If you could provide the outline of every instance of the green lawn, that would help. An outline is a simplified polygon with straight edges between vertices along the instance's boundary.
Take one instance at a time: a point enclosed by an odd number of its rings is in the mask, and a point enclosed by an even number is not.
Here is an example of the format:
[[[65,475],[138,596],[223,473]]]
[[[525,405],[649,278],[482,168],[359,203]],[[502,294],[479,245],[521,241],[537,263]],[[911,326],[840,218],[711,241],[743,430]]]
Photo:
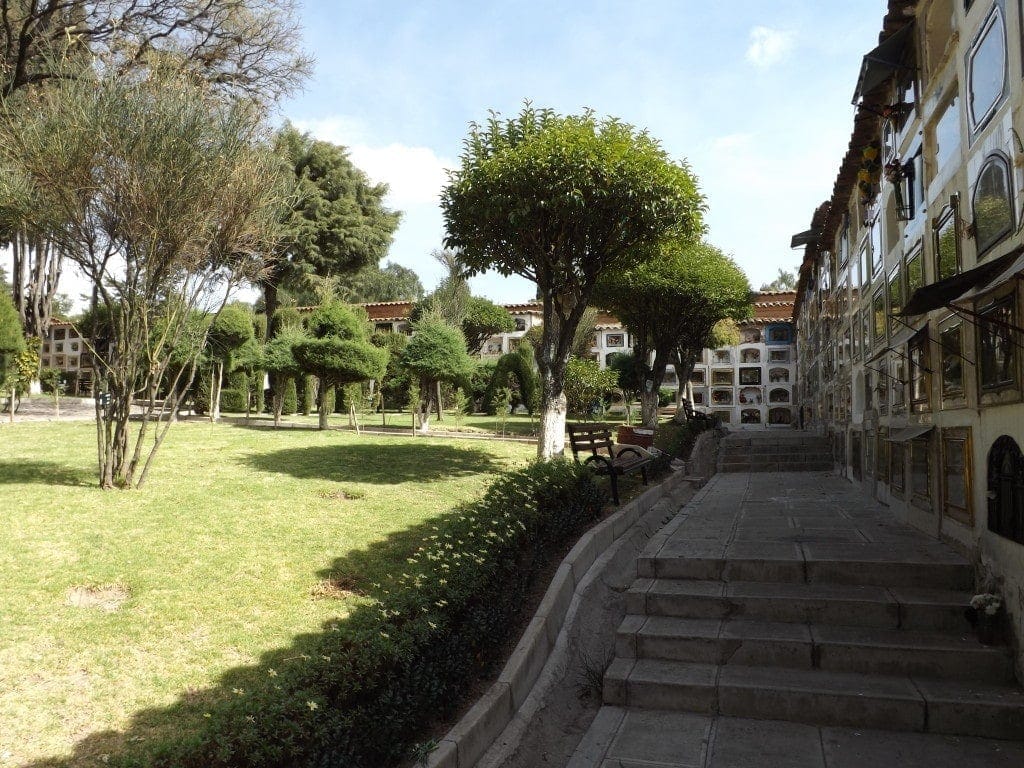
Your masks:
[[[217,680],[226,671],[258,663],[263,654],[291,647],[298,635],[317,632],[361,602],[359,583],[384,580],[400,570],[417,543],[417,526],[480,494],[494,472],[529,461],[536,449],[530,444],[354,435],[348,431],[278,430],[193,422],[173,426],[146,487],[140,492],[101,492],[94,483],[95,427],[85,422],[0,424],[0,542],[0,767],[75,755],[74,765],[101,764],[103,755],[118,752],[124,743],[186,730],[203,707],[166,707],[226,691]],[[118,609],[71,604],[90,588],[111,585],[128,598]],[[358,563],[359,573],[339,572],[339,563]]]

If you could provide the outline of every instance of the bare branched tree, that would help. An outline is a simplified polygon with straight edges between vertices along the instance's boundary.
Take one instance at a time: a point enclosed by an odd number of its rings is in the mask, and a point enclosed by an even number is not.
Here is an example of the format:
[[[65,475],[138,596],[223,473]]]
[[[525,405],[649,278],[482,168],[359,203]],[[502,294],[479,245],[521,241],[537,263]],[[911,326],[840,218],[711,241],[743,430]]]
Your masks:
[[[151,66],[155,57],[165,66],[169,58],[218,90],[266,105],[297,89],[311,70],[311,59],[300,51],[301,32],[292,0],[0,0],[0,102],[19,91],[56,81],[95,74],[97,65],[119,74]],[[0,230],[0,243],[11,246],[13,260],[12,281],[15,302],[28,335],[43,336],[49,328],[52,306],[61,272],[63,254],[50,243],[18,231]]]
[[[0,196],[0,223],[50,242],[79,267],[94,286],[93,310],[107,317],[105,336],[94,336],[90,345],[96,360],[98,388],[110,397],[96,402],[100,483],[104,488],[141,486],[176,410],[186,382],[192,379],[207,329],[195,334],[196,311],[217,312],[238,280],[258,280],[265,253],[273,251],[283,186],[280,163],[270,154],[268,137],[261,134],[260,111],[251,103],[230,99],[179,71],[156,69],[128,78],[111,73],[92,82],[78,77],[7,99],[0,118]],[[131,421],[133,402],[143,404],[141,419]]]

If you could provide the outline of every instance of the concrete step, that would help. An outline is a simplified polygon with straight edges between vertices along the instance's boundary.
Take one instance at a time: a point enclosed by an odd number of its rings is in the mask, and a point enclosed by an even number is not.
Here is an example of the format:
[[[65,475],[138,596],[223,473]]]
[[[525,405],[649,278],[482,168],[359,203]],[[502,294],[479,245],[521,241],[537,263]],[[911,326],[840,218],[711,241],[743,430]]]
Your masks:
[[[616,654],[622,658],[656,659],[714,664],[760,665],[804,669],[816,669],[888,675],[914,675],[934,678],[1009,683],[1014,681],[1012,661],[1006,649],[981,645],[970,632],[960,634],[833,625],[772,622],[743,619],[716,620],[630,615],[621,623],[616,640]]]
[[[857,673],[761,666],[703,664],[649,659],[616,659],[605,673],[603,703],[645,709],[672,710],[807,723],[1012,739],[1024,732],[1024,694],[1013,686],[901,676],[870,675]]]
[[[627,609],[630,614],[701,619],[741,618],[773,622],[807,622],[856,625],[879,628],[965,632],[970,628],[963,614],[972,592],[916,588],[794,583],[729,582],[703,580],[641,579],[634,583],[627,594]]]
[[[648,578],[705,579],[731,581],[767,581],[917,587],[940,589],[967,590],[973,588],[974,574],[970,564],[940,543],[917,543],[912,547],[899,544],[873,543],[783,543],[735,542],[728,550],[720,549],[718,543],[682,542],[673,549],[666,546],[657,555],[645,554],[638,559],[638,576]]]

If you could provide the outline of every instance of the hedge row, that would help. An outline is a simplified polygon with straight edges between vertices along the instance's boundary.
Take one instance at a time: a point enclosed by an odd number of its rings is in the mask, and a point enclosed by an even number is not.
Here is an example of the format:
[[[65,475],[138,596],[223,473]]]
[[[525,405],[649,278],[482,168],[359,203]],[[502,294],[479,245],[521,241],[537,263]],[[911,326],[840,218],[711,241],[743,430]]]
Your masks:
[[[265,666],[250,677],[261,682],[249,690],[235,690],[213,706],[200,733],[157,749],[155,764],[165,766],[341,766],[348,768],[384,768],[406,758],[431,722],[455,713],[470,684],[499,661],[495,654],[512,631],[537,572],[596,516],[606,500],[588,471],[571,462],[558,459],[499,476],[480,501],[459,508],[443,520],[426,528],[423,543],[412,553],[403,572],[373,594],[377,598],[302,646],[303,653],[279,654],[274,667]],[[154,762],[152,752],[144,762]]]

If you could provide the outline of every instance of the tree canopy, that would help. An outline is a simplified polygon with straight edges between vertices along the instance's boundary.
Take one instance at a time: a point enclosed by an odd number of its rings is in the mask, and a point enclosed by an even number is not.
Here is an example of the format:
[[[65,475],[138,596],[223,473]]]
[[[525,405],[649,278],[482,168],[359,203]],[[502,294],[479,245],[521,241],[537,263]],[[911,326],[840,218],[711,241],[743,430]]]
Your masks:
[[[0,120],[0,224],[44,239],[79,267],[95,288],[94,299],[111,325],[96,384],[112,398],[98,434],[101,484],[105,487],[141,485],[171,420],[157,421],[153,410],[174,350],[189,327],[191,312],[208,308],[214,287],[222,295],[243,280],[254,280],[262,264],[262,254],[273,250],[282,198],[280,166],[265,148],[261,131],[261,114],[253,105],[230,99],[175,70],[152,69],[129,79],[108,74],[96,80],[68,79],[3,100]],[[147,400],[151,417],[129,424],[129,417],[135,399]],[[169,396],[159,408],[176,408],[176,400]],[[146,441],[150,427],[157,430],[156,440]]]
[[[5,380],[8,366],[7,361],[10,357],[22,351],[25,346],[23,331],[19,316],[8,293],[0,291],[0,387],[2,387]]]
[[[779,267],[776,279],[768,283],[762,284],[759,290],[764,291],[788,291],[795,290],[798,278],[795,271],[789,271]]]
[[[662,243],[655,256],[613,275],[606,275],[599,284],[595,298],[602,306],[616,314],[632,333],[635,357],[648,366],[641,398],[645,426],[655,426],[657,415],[657,394],[663,380],[666,367],[678,350],[682,350],[682,360],[692,358],[707,344],[716,323],[726,318],[741,319],[750,314],[751,290],[746,277],[733,260],[712,245],[684,240],[673,240]],[[680,381],[684,381],[690,370],[678,371]]]
[[[336,289],[340,298],[351,303],[362,303],[404,301],[420,302],[424,295],[424,289],[419,277],[415,271],[393,262],[388,262],[382,267],[375,264],[364,267],[357,272],[341,275],[335,278]]]
[[[423,431],[429,430],[429,415],[435,403],[437,382],[456,382],[467,379],[473,372],[473,361],[467,354],[465,340],[460,330],[448,324],[437,314],[428,314],[414,324],[414,333],[402,353],[402,365],[420,380],[420,391],[424,396],[421,406],[421,426]]]
[[[353,165],[345,148],[315,139],[287,124],[275,136],[275,149],[294,177],[293,199],[281,219],[281,243],[261,280],[266,314],[273,318],[278,306],[277,290],[283,287],[301,288],[310,276],[325,278],[355,272],[378,263],[386,254],[401,215],[386,208],[383,201],[388,186],[371,183],[364,173]]]
[[[466,306],[466,311],[461,324],[462,330],[466,339],[467,349],[471,355],[479,355],[488,339],[497,334],[515,331],[515,320],[504,307],[495,304],[487,299],[480,297],[471,296]]]
[[[504,275],[518,274],[536,283],[543,306],[543,331],[536,357],[543,381],[541,432],[537,451],[544,458],[561,453],[564,446],[565,397],[564,372],[575,334],[599,276],[610,269],[626,266],[640,251],[668,238],[694,238],[703,231],[704,200],[686,162],[673,162],[652,136],[616,119],[598,119],[592,112],[566,116],[527,105],[516,118],[502,119],[495,114],[482,125],[472,124],[464,145],[460,168],[450,173],[450,183],[442,193],[441,204],[447,230],[445,246],[456,249],[468,275],[492,269]]]

